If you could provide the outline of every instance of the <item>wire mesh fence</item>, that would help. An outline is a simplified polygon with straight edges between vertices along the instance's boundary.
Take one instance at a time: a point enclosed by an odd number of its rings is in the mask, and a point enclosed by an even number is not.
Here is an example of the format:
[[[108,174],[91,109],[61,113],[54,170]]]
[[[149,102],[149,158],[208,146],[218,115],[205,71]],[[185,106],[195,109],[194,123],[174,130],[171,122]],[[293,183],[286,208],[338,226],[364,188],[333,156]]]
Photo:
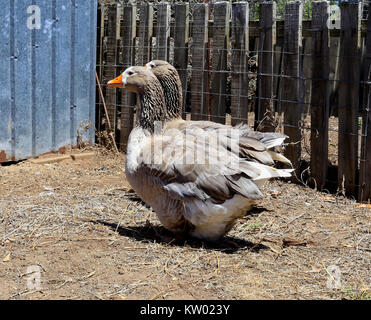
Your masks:
[[[371,19],[368,20],[368,2],[284,1],[238,1],[240,2],[216,1],[167,2],[157,1],[102,1],[98,9],[98,24],[97,71],[106,101],[108,118],[120,149],[124,152],[129,134],[134,125],[136,100],[133,94],[107,87],[106,82],[115,77],[127,67],[133,65],[143,65],[153,59],[167,60],[177,68],[182,82],[184,102],[183,118],[195,120],[209,120],[232,125],[246,121],[253,129],[264,131],[282,131],[290,137],[284,151],[297,169],[296,175],[303,183],[322,189],[331,189],[356,197],[363,202],[371,199],[371,146],[370,111]],[[100,137],[107,129],[107,119],[100,96],[97,92],[97,132]]]

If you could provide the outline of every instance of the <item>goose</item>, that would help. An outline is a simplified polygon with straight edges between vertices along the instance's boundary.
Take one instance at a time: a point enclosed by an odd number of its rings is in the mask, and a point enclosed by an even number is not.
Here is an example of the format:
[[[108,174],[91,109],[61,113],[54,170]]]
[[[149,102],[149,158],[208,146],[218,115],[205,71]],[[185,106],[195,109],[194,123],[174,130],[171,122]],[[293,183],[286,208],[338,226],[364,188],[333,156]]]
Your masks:
[[[136,93],[139,101],[139,108],[134,128],[130,133],[126,155],[125,172],[128,181],[139,197],[152,208],[163,226],[175,234],[176,238],[183,238],[189,235],[202,240],[215,241],[222,237],[231,230],[237,219],[245,215],[251,208],[255,201],[264,198],[260,188],[269,178],[291,177],[292,169],[277,169],[272,166],[275,159],[285,162],[289,161],[266,146],[276,146],[283,138],[267,139],[267,144],[262,140],[240,134],[240,128],[234,128],[222,125],[210,128],[209,124],[201,124],[196,121],[186,121],[168,111],[165,101],[165,96],[160,82],[149,68],[138,66],[131,66],[116,78],[108,82],[109,86],[121,88]]]

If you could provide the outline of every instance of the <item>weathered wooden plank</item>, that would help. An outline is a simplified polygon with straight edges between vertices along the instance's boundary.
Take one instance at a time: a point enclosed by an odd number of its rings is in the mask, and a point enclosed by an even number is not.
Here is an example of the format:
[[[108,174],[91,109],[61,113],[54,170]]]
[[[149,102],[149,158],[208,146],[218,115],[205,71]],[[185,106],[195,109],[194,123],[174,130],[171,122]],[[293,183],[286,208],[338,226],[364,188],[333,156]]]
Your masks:
[[[231,4],[227,1],[215,2],[214,7],[213,42],[211,50],[212,56],[212,63],[210,99],[210,103],[211,121],[225,124],[226,106],[226,95],[227,79],[228,75],[227,70],[227,56],[229,45],[229,23],[231,12]]]
[[[71,156],[69,155],[58,155],[56,156],[49,156],[33,159],[29,160],[30,162],[31,163],[40,165],[47,164],[57,163],[62,161],[71,159]]]
[[[331,91],[330,92],[330,115],[336,115],[337,117],[338,111],[338,100],[339,78],[339,67],[340,45],[340,37],[330,37],[330,80],[331,78],[330,87]]]
[[[312,74],[312,37],[303,38],[302,55],[301,63],[302,61],[302,69],[303,87],[302,94],[303,110],[303,114],[310,114],[310,105],[312,89],[312,80],[311,82]]]
[[[371,108],[370,104],[371,98],[370,90],[369,89],[368,98],[368,108],[364,111],[364,115],[362,119],[362,128],[363,126],[362,135],[362,141],[360,165],[360,180],[359,201],[366,202],[370,202],[371,200],[371,147]],[[368,80],[371,81],[371,76]]]
[[[276,40],[277,42],[275,46],[274,61],[274,75],[275,73],[274,82],[274,110],[279,113],[283,111],[281,109],[280,106],[280,100],[277,98],[281,96],[280,95],[282,87],[282,79],[281,75],[283,60],[283,45],[284,39],[282,38],[277,38]]]
[[[249,112],[254,112],[254,118],[253,125],[255,131],[257,128],[257,124],[258,124],[256,120],[257,116],[257,110],[258,102],[260,94],[259,91],[260,87],[257,84],[258,65],[257,61],[259,50],[260,37],[257,37],[256,38],[250,39],[249,45],[251,50],[250,55],[249,66],[250,78],[254,77],[255,79],[255,95],[251,96],[250,97],[250,101]],[[256,10],[256,8],[253,9]]]
[[[339,74],[340,79],[339,86],[339,107],[338,162],[339,167],[338,174],[338,185],[339,189],[344,191],[348,194],[354,195],[356,191],[356,172],[358,168],[358,117],[359,95],[360,65],[359,57],[360,51],[360,28],[361,8],[360,3],[349,3],[342,2],[340,6],[341,10],[341,26]]]
[[[138,58],[137,65],[144,65],[150,61],[152,57],[152,47],[153,25],[153,3],[145,3],[140,6],[140,17],[139,15],[140,20],[138,30],[139,41],[138,54]]]
[[[210,57],[211,59],[210,50],[210,46],[211,38],[208,34],[208,37],[206,47],[206,53],[205,72],[205,76],[204,81],[206,84],[205,89],[206,89],[204,93],[206,102],[205,104],[205,108],[208,119],[210,119],[211,112],[210,109],[210,74],[211,64]],[[209,7],[208,16],[208,21],[210,21],[213,9],[213,2],[209,0],[203,0],[204,3],[210,3]],[[209,33],[211,29],[209,26],[208,29],[208,33]]]
[[[283,80],[282,105],[284,113],[284,133],[289,137],[287,140],[288,144],[285,150],[285,156],[290,159],[294,167],[298,172],[301,154],[301,130],[300,125],[302,104],[301,99],[302,95],[301,93],[302,87],[300,63],[301,55],[300,57],[302,42],[302,17],[303,7],[299,0],[294,2],[288,2],[285,7],[285,30],[283,68]]]
[[[169,60],[170,40],[170,28],[171,8],[170,4],[166,2],[161,3],[157,4],[157,29],[156,44],[155,57],[156,59],[168,61]]]
[[[315,181],[316,186],[320,191],[324,188],[326,181],[328,162],[328,129],[330,86],[329,80],[330,66],[329,61],[330,41],[328,25],[329,13],[329,6],[327,1],[312,2],[312,26],[313,30],[312,37],[312,89],[313,93],[311,97],[311,155],[310,168],[311,176]]]
[[[232,73],[231,86],[231,124],[234,125],[243,122],[248,122],[248,68],[249,46],[249,3],[245,1],[243,2],[236,2],[232,4],[232,65],[231,69]]]
[[[115,71],[116,76],[124,71],[122,64],[122,49],[123,51],[122,45],[121,32],[122,28],[121,27],[123,12],[123,6],[118,3],[116,13],[116,73]],[[114,134],[115,139],[116,147],[119,146],[121,133],[121,112],[123,108],[122,105],[122,95],[124,90],[116,90],[116,106],[115,110],[116,114],[116,125]]]
[[[128,67],[135,64],[135,46],[136,24],[137,7],[134,5],[123,6],[123,19],[121,37],[123,49],[122,50],[122,62],[123,64],[122,69],[124,70]],[[128,138],[133,127],[135,100],[135,94],[122,90],[121,102],[122,104],[120,122],[120,151],[126,151]]]
[[[116,77],[117,69],[116,71],[117,59],[117,5],[107,5],[106,9],[108,17],[108,21],[106,31],[106,38],[105,57],[103,73],[103,83],[107,83],[110,80]],[[108,114],[110,121],[111,127],[114,134],[116,130],[116,108],[117,102],[116,89],[111,87],[105,86],[105,98],[107,109]]]
[[[274,72],[274,50],[276,42],[276,2],[262,2],[260,6],[259,18],[260,22],[260,48],[258,54],[258,77],[257,84],[259,87],[259,95],[256,113],[256,120],[257,130],[265,132],[271,132],[275,130],[274,123],[274,106],[273,102],[274,90],[273,82],[274,80],[273,76]]]
[[[205,3],[195,5],[193,14],[192,43],[192,67],[191,90],[192,119],[197,120],[208,119],[206,101],[206,95],[208,92],[208,84],[205,78],[207,71],[205,70],[206,60],[206,50],[208,39],[208,21],[209,5]]]
[[[360,180],[359,201],[366,202],[371,202],[371,90],[370,86],[371,78],[371,14],[368,17],[368,29],[365,46],[365,50],[364,65],[366,77],[365,80],[370,83],[365,84],[364,91],[364,99],[363,99],[365,107],[362,111],[363,112],[362,123],[362,135],[361,148],[360,171]]]
[[[177,70],[182,83],[183,93],[183,107],[182,116],[185,120],[186,114],[186,105],[188,90],[188,74],[187,70],[188,64],[188,56],[189,34],[189,3],[177,3],[175,6],[175,12],[174,33],[174,66]]]

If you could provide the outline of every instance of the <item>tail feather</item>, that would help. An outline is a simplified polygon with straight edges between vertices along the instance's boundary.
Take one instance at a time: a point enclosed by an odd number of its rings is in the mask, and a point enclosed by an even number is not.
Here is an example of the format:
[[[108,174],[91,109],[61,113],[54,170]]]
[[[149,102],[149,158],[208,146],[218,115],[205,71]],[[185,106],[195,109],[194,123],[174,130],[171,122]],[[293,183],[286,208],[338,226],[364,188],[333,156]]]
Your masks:
[[[281,154],[273,151],[268,151],[274,161],[277,161],[292,166],[292,164],[290,160]]]
[[[276,178],[286,178],[291,177],[291,172],[295,171],[293,170],[295,169],[279,169],[258,163],[254,162],[248,162],[249,164],[259,170],[259,175],[253,178],[254,181],[267,180],[267,179]]]

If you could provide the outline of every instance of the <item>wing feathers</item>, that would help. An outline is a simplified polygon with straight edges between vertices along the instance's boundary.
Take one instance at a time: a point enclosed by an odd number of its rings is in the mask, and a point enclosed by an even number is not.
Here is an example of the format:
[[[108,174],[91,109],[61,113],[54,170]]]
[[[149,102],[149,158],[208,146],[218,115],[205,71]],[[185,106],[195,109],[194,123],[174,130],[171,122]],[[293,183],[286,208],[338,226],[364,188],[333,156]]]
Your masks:
[[[178,121],[177,124],[172,123],[163,131],[163,135],[153,136],[151,142],[157,152],[162,153],[162,162],[155,164],[147,163],[143,160],[152,159],[151,150],[143,150],[139,157],[140,169],[142,174],[146,174],[160,179],[171,197],[181,200],[192,197],[205,201],[209,199],[215,203],[222,203],[237,194],[250,199],[261,199],[263,195],[255,182],[277,177],[289,177],[292,170],[280,170],[270,167],[276,160],[290,165],[289,160],[278,153],[267,149],[281,144],[286,136],[279,133],[264,133],[251,131],[247,125],[232,127],[206,121]],[[199,161],[203,156],[205,161]]]

